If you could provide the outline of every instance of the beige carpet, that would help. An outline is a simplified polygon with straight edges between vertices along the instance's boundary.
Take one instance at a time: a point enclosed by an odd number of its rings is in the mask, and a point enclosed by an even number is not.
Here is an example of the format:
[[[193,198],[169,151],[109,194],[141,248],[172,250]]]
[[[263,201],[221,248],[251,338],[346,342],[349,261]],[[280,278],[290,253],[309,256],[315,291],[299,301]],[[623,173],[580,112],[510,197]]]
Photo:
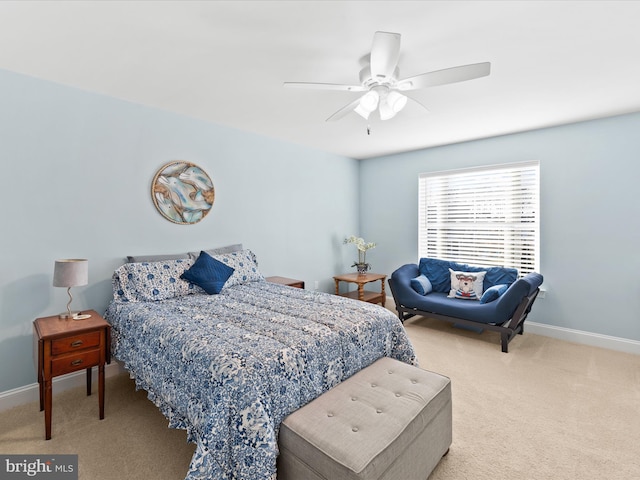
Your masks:
[[[449,455],[442,460],[429,480],[567,479],[626,480],[640,478],[640,356],[573,344],[527,333],[512,340],[509,354],[501,353],[497,334],[490,332],[478,334],[454,328],[445,323],[417,318],[405,323],[423,368],[451,377],[453,392],[453,443]],[[125,374],[107,379],[105,420],[98,421],[97,396],[86,397],[80,388],[54,395],[52,440],[44,441],[44,420],[37,403],[18,407],[0,414],[0,453],[78,453],[80,477],[85,480],[182,480],[195,447],[186,443],[186,432],[167,429],[167,422],[142,391],[135,392],[133,383]]]

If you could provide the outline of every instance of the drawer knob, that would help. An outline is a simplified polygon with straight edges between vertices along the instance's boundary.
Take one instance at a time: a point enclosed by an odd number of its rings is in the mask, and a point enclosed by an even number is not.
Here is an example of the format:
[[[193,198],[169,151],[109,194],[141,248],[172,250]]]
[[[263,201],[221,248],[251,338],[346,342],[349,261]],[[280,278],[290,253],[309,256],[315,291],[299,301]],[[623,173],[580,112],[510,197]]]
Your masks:
[[[73,361],[72,360],[71,365],[75,366],[79,365],[83,363],[83,360],[81,359],[77,359]]]
[[[82,345],[83,343],[83,341],[81,340],[77,340],[71,343],[71,347],[77,347]]]

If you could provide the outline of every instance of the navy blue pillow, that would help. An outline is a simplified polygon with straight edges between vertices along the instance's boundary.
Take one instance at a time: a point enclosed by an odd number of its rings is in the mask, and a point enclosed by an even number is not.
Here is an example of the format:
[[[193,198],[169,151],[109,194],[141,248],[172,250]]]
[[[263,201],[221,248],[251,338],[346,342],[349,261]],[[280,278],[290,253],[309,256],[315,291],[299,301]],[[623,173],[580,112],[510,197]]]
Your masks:
[[[207,294],[219,294],[225,283],[234,272],[233,268],[215,259],[202,250],[199,256],[192,266],[181,275],[181,278],[201,287]]]
[[[500,297],[508,288],[508,284],[498,284],[500,285],[495,285],[487,289],[483,294],[480,300],[480,304],[488,303],[493,301]]]
[[[450,291],[451,287],[449,267],[455,270],[463,270],[452,267],[453,262],[438,259],[428,258],[421,258],[419,265],[419,272],[427,277],[431,284],[434,292],[447,293]]]

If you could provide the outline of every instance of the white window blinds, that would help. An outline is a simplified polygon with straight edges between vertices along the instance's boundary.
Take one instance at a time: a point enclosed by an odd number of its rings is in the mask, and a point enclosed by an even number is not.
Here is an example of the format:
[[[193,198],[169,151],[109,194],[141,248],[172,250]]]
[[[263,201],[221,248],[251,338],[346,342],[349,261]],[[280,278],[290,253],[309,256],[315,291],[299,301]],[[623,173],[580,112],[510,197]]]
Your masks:
[[[482,266],[502,266],[516,268],[521,276],[532,271],[539,271],[539,161],[490,167],[423,174],[419,175],[419,257],[430,257]]]

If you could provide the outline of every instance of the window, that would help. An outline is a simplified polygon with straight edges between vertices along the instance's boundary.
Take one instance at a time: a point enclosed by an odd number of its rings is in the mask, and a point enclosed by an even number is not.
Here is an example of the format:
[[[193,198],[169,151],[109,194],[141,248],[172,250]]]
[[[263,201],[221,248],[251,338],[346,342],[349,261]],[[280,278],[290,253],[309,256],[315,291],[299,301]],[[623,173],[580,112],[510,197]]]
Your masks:
[[[452,171],[420,174],[419,179],[419,258],[428,257],[484,266],[500,266],[516,268],[521,276],[533,271],[539,271],[539,161],[523,163]]]

